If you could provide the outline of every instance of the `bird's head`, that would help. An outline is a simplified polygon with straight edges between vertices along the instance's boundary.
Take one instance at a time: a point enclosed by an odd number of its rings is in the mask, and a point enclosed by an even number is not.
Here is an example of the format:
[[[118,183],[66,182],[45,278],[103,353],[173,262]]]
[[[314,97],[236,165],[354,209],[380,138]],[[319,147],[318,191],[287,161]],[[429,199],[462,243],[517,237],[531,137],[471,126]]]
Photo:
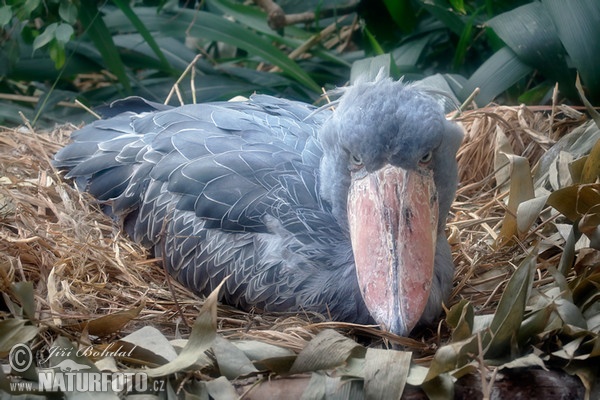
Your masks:
[[[445,221],[456,190],[457,178],[456,154],[462,139],[462,129],[456,124],[446,119],[442,107],[432,95],[417,87],[388,79],[379,78],[374,82],[360,82],[344,90],[335,110],[320,132],[324,153],[321,163],[321,196],[329,202],[338,221],[347,231],[351,240],[358,282],[364,302],[374,320],[388,330],[400,334],[408,334],[420,319],[426,306],[433,281],[437,237],[445,239],[444,232]]]

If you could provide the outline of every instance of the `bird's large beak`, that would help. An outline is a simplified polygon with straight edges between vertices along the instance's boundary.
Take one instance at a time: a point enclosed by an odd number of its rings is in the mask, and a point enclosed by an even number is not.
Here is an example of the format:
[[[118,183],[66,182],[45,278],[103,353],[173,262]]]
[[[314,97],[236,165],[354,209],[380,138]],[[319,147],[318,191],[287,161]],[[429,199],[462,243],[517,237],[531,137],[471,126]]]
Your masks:
[[[437,194],[431,171],[409,171],[392,166],[387,166],[375,172],[353,177],[348,197],[348,218],[358,281],[364,301],[375,321],[385,329],[400,335],[407,335],[420,319],[428,300],[432,282],[437,232],[438,209]]]

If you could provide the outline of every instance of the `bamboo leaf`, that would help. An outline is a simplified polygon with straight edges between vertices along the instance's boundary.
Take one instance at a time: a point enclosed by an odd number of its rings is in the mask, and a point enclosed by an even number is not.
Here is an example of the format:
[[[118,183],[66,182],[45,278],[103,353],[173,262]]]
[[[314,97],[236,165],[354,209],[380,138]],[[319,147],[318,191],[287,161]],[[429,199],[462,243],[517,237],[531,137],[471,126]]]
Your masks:
[[[600,184],[578,184],[563,188],[554,192],[548,197],[547,204],[556,209],[572,221],[575,221],[590,213],[600,213],[599,204],[600,206]]]
[[[244,353],[228,340],[218,335],[217,335],[212,345],[213,352],[216,358],[220,373],[229,379],[236,379],[237,377],[258,371],[249,358]]]
[[[404,390],[407,379],[409,373],[412,353],[408,352],[380,349],[368,348],[365,356],[364,375],[364,388],[366,397],[374,399],[400,399]]]
[[[225,377],[221,376],[216,379],[206,382],[205,383],[207,391],[211,398],[215,400],[226,400],[237,399],[239,396],[237,392],[231,382]]]
[[[37,327],[30,325],[27,320],[10,318],[0,321],[0,357],[6,357],[13,346],[20,343],[26,343],[35,337],[39,331]]]
[[[312,371],[332,369],[339,366],[345,362],[350,356],[365,353],[365,348],[348,338],[340,334],[333,330],[325,330],[316,335],[304,349],[300,352],[289,373],[296,373]]]
[[[446,373],[462,367],[468,364],[474,354],[478,354],[478,339],[477,335],[473,335],[465,340],[454,342],[439,348],[435,354],[424,382],[432,380]]]
[[[502,154],[509,160],[511,168],[510,190],[508,206],[508,211],[505,215],[500,233],[497,239],[497,245],[501,246],[511,241],[513,237],[518,236],[517,215],[519,205],[525,201],[534,198],[533,180],[531,176],[529,163],[526,158],[504,153]]]
[[[541,212],[546,205],[547,199],[549,195],[543,195],[521,202],[518,206],[516,215],[517,225],[517,230],[519,235],[523,235],[527,233],[531,227],[539,217]]]
[[[23,282],[15,282],[12,286],[13,291],[22,308],[25,315],[29,320],[34,321],[35,319],[36,302],[35,301],[33,283],[29,282],[21,281]]]
[[[446,317],[446,321],[452,329],[452,341],[455,342],[465,340],[473,334],[474,314],[474,310],[472,305],[468,300],[464,299],[450,308]]]
[[[524,312],[532,285],[533,277],[536,265],[537,252],[535,248],[521,263],[510,279],[506,287],[498,305],[493,319],[490,325],[491,337],[486,355],[491,358],[499,356],[506,352],[516,340],[523,320]]]
[[[150,377],[160,377],[179,372],[193,365],[204,352],[210,348],[216,336],[217,324],[217,303],[219,292],[225,280],[206,298],[206,299],[192,328],[192,331],[187,343],[176,358],[168,363],[158,367],[144,370]]]
[[[97,336],[104,337],[117,332],[132,320],[136,318],[146,305],[143,303],[137,307],[131,309],[127,309],[113,313],[101,316],[97,318],[70,326],[73,328],[81,331],[85,329],[91,334]]]

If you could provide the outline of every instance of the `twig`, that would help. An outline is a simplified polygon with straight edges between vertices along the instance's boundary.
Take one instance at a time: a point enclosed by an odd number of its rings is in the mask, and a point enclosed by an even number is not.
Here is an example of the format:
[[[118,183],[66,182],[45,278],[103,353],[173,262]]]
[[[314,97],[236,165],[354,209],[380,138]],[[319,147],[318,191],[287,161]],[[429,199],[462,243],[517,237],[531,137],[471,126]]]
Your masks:
[[[35,132],[35,131],[30,123],[30,122],[27,117],[26,117],[22,111],[19,111],[18,113],[22,120],[25,126],[29,129],[30,133],[34,134]]]
[[[345,6],[321,10],[318,14],[312,11],[302,12],[304,13],[290,14],[286,15],[282,8],[272,0],[254,0],[254,2],[266,12],[268,24],[270,28],[277,31],[280,30],[286,26],[301,23],[308,23],[319,19],[333,17],[339,15],[349,14],[355,11],[359,3],[358,1]]]
[[[177,80],[172,87],[164,103],[165,104],[169,103],[174,93],[176,94],[181,105],[185,104],[182,97],[181,93],[179,89],[179,85],[190,71],[190,70],[195,71],[195,65],[202,56],[201,54],[197,54],[194,58],[188,65],[184,71]],[[195,85],[193,84],[193,80],[195,77],[195,73],[192,72],[192,94],[194,97],[194,104],[195,102]]]
[[[41,98],[38,96],[29,96],[12,94],[4,93],[0,93],[0,99],[22,102],[31,103],[38,103]],[[64,101],[60,101],[55,104],[64,107],[68,107],[75,108],[79,107],[72,103]]]
[[[90,108],[85,105],[82,103],[77,99],[76,98],[75,102],[78,106],[82,108],[92,115],[98,119],[102,119],[102,117]]]
[[[450,117],[450,121],[455,119],[473,102],[474,102],[475,97],[479,94],[480,90],[479,86],[473,90],[473,91],[469,96],[460,106],[456,112]]]

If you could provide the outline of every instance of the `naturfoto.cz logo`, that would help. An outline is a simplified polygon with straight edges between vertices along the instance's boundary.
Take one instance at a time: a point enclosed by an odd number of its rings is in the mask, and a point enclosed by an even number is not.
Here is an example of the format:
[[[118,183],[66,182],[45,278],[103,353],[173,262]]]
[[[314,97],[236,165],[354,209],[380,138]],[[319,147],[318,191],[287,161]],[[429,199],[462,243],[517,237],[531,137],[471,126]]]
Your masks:
[[[11,381],[10,386],[11,391],[15,393],[36,391],[41,392],[102,392],[129,393],[145,393],[163,391],[165,382],[161,380],[151,380],[143,371],[129,372],[99,372],[90,365],[74,361],[78,358],[88,356],[102,357],[113,356],[129,356],[134,349],[127,352],[123,351],[122,347],[112,350],[110,345],[105,350],[99,351],[91,347],[75,351],[71,348],[62,348],[55,346],[49,349],[49,356],[45,359],[46,363],[53,357],[59,357],[63,360],[50,367],[36,368],[38,381],[37,385],[30,381]],[[9,364],[14,373],[23,373],[32,367],[34,359],[31,349],[25,344],[17,344],[11,348],[9,355]]]

